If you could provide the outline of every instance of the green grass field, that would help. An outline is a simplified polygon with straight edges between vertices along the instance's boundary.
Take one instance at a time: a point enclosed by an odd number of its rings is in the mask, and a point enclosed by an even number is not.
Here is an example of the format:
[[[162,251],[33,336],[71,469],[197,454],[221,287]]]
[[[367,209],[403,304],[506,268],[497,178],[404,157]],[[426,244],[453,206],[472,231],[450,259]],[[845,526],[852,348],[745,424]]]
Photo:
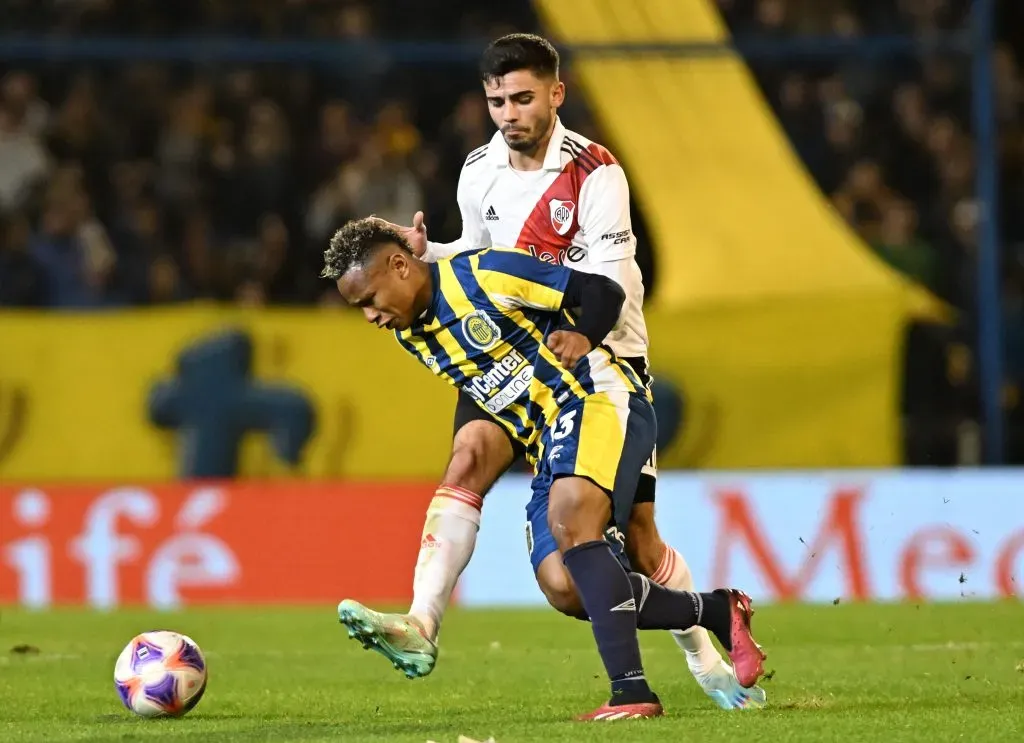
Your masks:
[[[874,606],[868,605],[759,607],[754,633],[767,650],[769,709],[725,714],[699,692],[674,644],[665,632],[642,634],[648,674],[667,707],[664,720],[577,724],[570,717],[604,702],[607,688],[588,626],[548,611],[451,612],[446,625],[439,664],[432,677],[410,682],[379,656],[348,640],[330,605],[320,610],[239,609],[161,614],[125,611],[108,614],[74,611],[31,613],[6,608],[0,615],[0,740],[10,742],[166,740],[225,741],[366,741],[455,743],[460,733],[482,741],[492,735],[498,743],[537,741],[772,741],[1024,741],[1024,607],[1016,603],[992,604]],[[191,634],[206,652],[211,674],[205,698],[188,717],[169,720],[139,720],[122,708],[112,685],[113,661],[124,644],[137,632],[160,627]]]

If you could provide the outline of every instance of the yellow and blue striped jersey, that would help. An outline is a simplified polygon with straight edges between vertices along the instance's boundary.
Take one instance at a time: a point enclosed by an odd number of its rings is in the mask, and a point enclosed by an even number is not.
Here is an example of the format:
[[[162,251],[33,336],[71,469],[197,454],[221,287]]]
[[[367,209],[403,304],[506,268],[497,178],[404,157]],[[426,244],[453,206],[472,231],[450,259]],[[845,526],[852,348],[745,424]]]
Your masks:
[[[566,328],[571,318],[561,307],[571,273],[569,268],[540,261],[519,250],[491,248],[464,252],[430,265],[434,289],[430,306],[417,324],[395,334],[400,344],[437,375],[469,394],[527,448],[527,457],[535,462],[540,435],[566,404],[596,392],[619,391],[648,393],[632,368],[604,347],[595,348],[570,371],[564,368],[544,342],[547,335],[560,327]]]

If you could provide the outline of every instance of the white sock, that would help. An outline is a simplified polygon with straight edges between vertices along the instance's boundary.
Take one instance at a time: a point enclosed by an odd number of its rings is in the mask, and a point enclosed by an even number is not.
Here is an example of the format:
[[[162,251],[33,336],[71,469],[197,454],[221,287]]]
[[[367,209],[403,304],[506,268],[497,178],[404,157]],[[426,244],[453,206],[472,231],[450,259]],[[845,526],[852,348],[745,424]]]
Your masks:
[[[459,577],[466,567],[474,551],[481,516],[482,498],[468,490],[453,486],[442,486],[437,489],[427,511],[414,578],[414,596],[409,613],[426,624],[434,637],[438,634],[443,616]]]
[[[722,658],[712,641],[706,629],[697,626],[684,631],[672,631],[673,638],[685,654],[690,671],[696,676],[709,672],[722,662]],[[671,590],[694,591],[694,584],[690,569],[681,554],[671,547],[667,546],[659,568],[649,578]]]

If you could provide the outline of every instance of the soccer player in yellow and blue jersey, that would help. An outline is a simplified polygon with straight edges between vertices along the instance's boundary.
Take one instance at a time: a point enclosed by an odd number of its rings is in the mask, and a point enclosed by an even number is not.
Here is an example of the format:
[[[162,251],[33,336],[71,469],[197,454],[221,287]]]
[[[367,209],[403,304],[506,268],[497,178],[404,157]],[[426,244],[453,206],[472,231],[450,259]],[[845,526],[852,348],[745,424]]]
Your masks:
[[[697,624],[714,633],[732,658],[738,682],[749,689],[763,673],[763,654],[750,633],[750,599],[734,588],[705,593],[668,590],[629,570],[619,543],[632,508],[640,472],[655,446],[656,423],[648,392],[630,366],[599,344],[617,322],[625,295],[611,279],[540,261],[519,251],[492,248],[467,252],[430,264],[417,260],[402,236],[384,222],[371,218],[351,222],[336,233],[325,253],[324,277],[335,280],[342,296],[376,326],[394,331],[401,346],[439,377],[469,394],[523,446],[535,470],[528,515],[554,541],[578,590],[611,682],[611,701],[579,719],[610,720],[661,715],[663,707],[644,677],[636,629],[687,629]],[[342,601],[338,615],[350,632],[413,676],[428,673],[437,651],[424,636],[421,650],[393,643],[377,614],[352,601]]]

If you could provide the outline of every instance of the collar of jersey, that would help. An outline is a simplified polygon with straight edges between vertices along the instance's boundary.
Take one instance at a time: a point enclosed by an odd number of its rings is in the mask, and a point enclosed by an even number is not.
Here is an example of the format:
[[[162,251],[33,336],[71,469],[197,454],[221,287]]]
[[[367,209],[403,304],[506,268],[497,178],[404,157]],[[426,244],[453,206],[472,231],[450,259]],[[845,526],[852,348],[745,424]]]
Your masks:
[[[562,169],[561,147],[565,136],[566,130],[559,117],[556,116],[554,127],[548,145],[542,167],[543,170],[553,170],[558,171]],[[499,130],[492,138],[489,147],[488,156],[497,167],[509,167],[509,150]]]

